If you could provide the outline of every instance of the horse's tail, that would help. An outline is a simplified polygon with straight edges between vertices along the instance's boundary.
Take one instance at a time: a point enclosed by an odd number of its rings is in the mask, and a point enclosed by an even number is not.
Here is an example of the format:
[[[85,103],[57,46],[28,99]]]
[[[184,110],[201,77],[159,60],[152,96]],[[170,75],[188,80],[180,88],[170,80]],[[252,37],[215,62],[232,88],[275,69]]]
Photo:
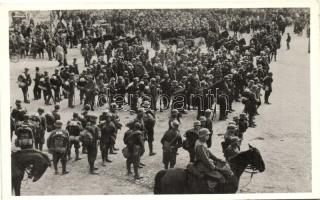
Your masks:
[[[164,175],[165,175],[166,171],[167,170],[162,170],[158,172],[155,177],[154,190],[154,194],[161,194],[161,180]]]

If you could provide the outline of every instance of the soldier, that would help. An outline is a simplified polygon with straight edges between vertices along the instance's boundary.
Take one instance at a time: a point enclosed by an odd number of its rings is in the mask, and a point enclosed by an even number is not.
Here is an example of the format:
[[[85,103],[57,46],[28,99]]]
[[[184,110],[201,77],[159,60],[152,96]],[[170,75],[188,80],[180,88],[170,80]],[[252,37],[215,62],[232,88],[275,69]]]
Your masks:
[[[58,112],[60,108],[60,106],[59,105],[55,105],[53,111],[48,113],[45,115],[47,124],[47,131],[50,132],[54,130],[54,125],[55,121],[60,120],[61,118],[59,113]]]
[[[126,162],[127,170],[128,175],[132,174],[131,169],[131,164],[133,164],[134,172],[135,173],[134,178],[136,179],[140,179],[142,178],[139,174],[138,170],[140,162],[140,158],[144,151],[143,133],[139,130],[141,130],[141,125],[139,122],[135,122],[132,130],[128,130],[125,134],[123,140],[127,147],[128,153]]]
[[[75,86],[75,84],[74,73],[71,73],[70,77],[66,83],[66,89],[68,93],[68,107],[70,108],[74,108],[73,102],[74,102]],[[67,84],[68,82],[68,86]]]
[[[169,118],[169,123],[168,121],[169,129],[173,127],[171,126],[173,121],[176,120],[180,123],[181,123],[180,118],[181,115],[180,114],[178,110],[176,109],[172,109],[170,114],[171,114]]]
[[[205,116],[201,117],[200,118],[202,128],[207,128],[209,130],[210,134],[208,140],[206,141],[207,143],[208,148],[210,148],[212,145],[212,134],[213,136],[212,124],[211,113],[212,113],[210,109],[206,109],[208,110],[205,110]]]
[[[189,152],[190,162],[195,162],[195,144],[198,138],[199,131],[201,127],[201,122],[199,121],[195,121],[194,124],[194,128],[187,130],[184,136],[186,138],[183,142],[183,148]]]
[[[29,116],[25,114],[23,118],[23,122],[18,126],[16,128],[15,134],[17,137],[15,141],[15,144],[16,146],[21,148],[22,149],[26,149],[33,148],[34,140],[34,135],[33,130],[29,122]]]
[[[145,111],[143,119],[146,130],[146,138],[148,142],[149,150],[149,156],[153,156],[157,154],[153,151],[154,132],[154,127],[156,123],[155,113],[150,109],[150,107],[151,105],[149,101],[145,101],[143,102],[143,106],[145,110]]]
[[[46,119],[44,115],[43,116],[44,110],[43,108],[38,108],[38,111],[37,109],[39,116],[40,120],[39,133],[39,150],[42,151],[44,142],[45,142],[45,138],[44,137],[46,129]],[[36,145],[37,147],[37,144]]]
[[[21,89],[23,93],[24,101],[24,103],[30,103],[30,101],[28,99],[28,88],[31,84],[32,82],[29,72],[28,74],[29,70],[28,68],[25,68],[23,73],[18,76],[18,84]]]
[[[217,162],[220,163],[225,163],[224,161],[218,158],[214,155],[212,153],[207,147],[206,145],[206,141],[209,137],[210,133],[208,129],[204,128],[201,128],[199,132],[199,138],[196,143],[195,148],[196,156],[195,157],[196,162],[195,167],[198,172],[206,177],[206,180],[210,182],[209,186],[209,190],[211,190],[211,192],[214,192],[215,187],[218,183],[216,175],[216,173],[211,173],[216,171],[217,170],[225,174],[224,171],[228,170],[228,174],[232,173],[230,169],[225,169],[218,167]]]
[[[53,162],[55,173],[55,175],[58,175],[58,163],[60,159],[60,161],[62,165],[62,175],[70,173],[66,169],[67,160],[67,156],[69,144],[69,135],[68,131],[62,129],[62,123],[60,120],[56,120],[54,124],[55,128],[50,134],[47,140],[47,146],[49,150],[49,151],[53,156]]]
[[[171,86],[171,82],[169,76],[169,74],[165,74],[163,80],[161,80],[160,84],[162,92],[163,98],[164,96],[163,101],[163,105],[164,109],[165,109],[169,108],[171,95],[171,91],[170,90]]]
[[[115,103],[111,103],[110,106],[111,121],[114,123],[116,130],[116,135],[115,135],[116,137],[118,133],[118,129],[119,131],[122,127],[122,124],[120,123],[120,119],[117,113],[117,104]],[[112,154],[116,152],[113,151],[117,151],[120,149],[116,148],[115,147],[115,142],[110,150],[111,155]],[[116,138],[115,139],[116,141]]]
[[[176,120],[172,122],[172,128],[171,128],[165,132],[164,136],[162,137],[161,142],[163,146],[163,162],[165,169],[168,169],[169,164],[170,164],[170,168],[174,168],[175,164],[176,164],[176,160],[178,148],[180,148],[182,145],[182,139],[178,129],[180,124],[177,120]]]
[[[243,139],[243,135],[246,131],[248,127],[248,121],[246,116],[243,112],[242,114],[241,112],[240,117],[238,124],[239,133],[238,137],[242,140]]]
[[[23,121],[23,118],[24,116],[27,112],[27,110],[22,108],[21,104],[21,100],[16,100],[15,105],[16,103],[16,108],[13,108],[11,114],[11,116],[14,120],[15,124],[21,121]]]
[[[60,100],[60,88],[62,84],[61,79],[59,78],[60,76],[55,75],[57,74],[53,74],[50,80],[51,86],[54,92],[54,101],[56,102],[60,102],[61,98]]]
[[[97,141],[100,139],[101,135],[100,129],[96,126],[96,123],[97,117],[93,115],[88,115],[88,120],[86,125],[84,129],[84,131],[82,131],[80,137],[80,141],[82,141],[85,146],[87,151],[87,155],[89,166],[89,170],[90,174],[98,174],[95,170],[99,169],[94,166],[97,155]]]
[[[137,111],[137,115],[135,119],[134,119],[128,123],[127,122],[127,127],[130,127],[128,128],[132,130],[134,129],[134,125],[137,121],[138,122],[141,124],[139,131],[143,134],[144,141],[146,139],[145,136],[146,129],[145,126],[143,118],[144,114],[144,110],[143,108],[139,108]],[[139,162],[139,167],[142,167],[146,165],[141,162]],[[143,153],[139,156],[142,156],[144,152],[143,150]]]
[[[89,79],[87,84],[85,88],[85,103],[86,105],[90,105],[91,110],[94,111],[94,106],[93,108],[95,101],[95,97],[97,94],[97,89],[93,79]]]
[[[41,144],[45,143],[41,141],[42,137],[41,139],[40,130],[40,118],[38,114],[39,113],[35,113],[30,116],[30,124],[32,128],[34,137],[35,147],[36,149],[40,149],[40,144]]]
[[[42,99],[41,98],[41,89],[39,87],[40,80],[42,76],[42,74],[40,74],[39,69],[39,67],[36,67],[36,72],[34,80],[34,89],[33,87],[34,100]]]
[[[80,95],[80,106],[83,102],[85,91],[85,87],[87,84],[87,82],[84,77],[81,77],[77,83],[77,88],[79,89]]]
[[[273,80],[272,75],[274,75],[270,72],[264,79],[263,81],[265,93],[264,98],[264,103],[267,104],[272,104],[269,102],[269,98],[272,91],[272,84]]]
[[[224,152],[224,157],[225,155],[226,160],[230,161],[233,158],[240,153],[240,139],[237,137],[231,137],[230,139],[230,143],[227,147]]]
[[[287,50],[289,50],[290,49],[290,45],[291,39],[290,33],[287,33],[287,37],[286,41],[287,45]]]
[[[78,113],[73,113],[73,117],[67,124],[66,129],[69,133],[69,141],[68,156],[68,160],[71,160],[71,149],[74,144],[75,152],[75,161],[81,160],[80,156],[79,158],[80,139],[79,141],[80,136],[80,132],[83,130],[82,125],[79,119],[79,117]]]
[[[106,166],[105,163],[106,162],[113,162],[108,158],[108,154],[115,142],[116,136],[116,128],[114,124],[111,119],[112,115],[108,112],[104,112],[103,115],[103,120],[100,122],[99,127],[101,131],[100,148],[100,149],[102,156],[102,166]]]
[[[150,81],[149,85],[151,98],[151,109],[155,111],[157,111],[156,104],[157,106],[158,93],[159,95],[160,89],[157,83],[156,84],[156,80],[155,78],[151,78]]]

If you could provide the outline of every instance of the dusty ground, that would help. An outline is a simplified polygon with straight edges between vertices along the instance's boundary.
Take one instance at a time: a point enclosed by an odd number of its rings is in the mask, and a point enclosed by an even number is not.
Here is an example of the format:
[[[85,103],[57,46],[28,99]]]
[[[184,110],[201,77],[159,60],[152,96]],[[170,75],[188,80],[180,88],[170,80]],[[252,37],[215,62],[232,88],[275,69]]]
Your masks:
[[[292,34],[291,50],[285,50],[285,38],[283,39],[282,46],[278,53],[278,61],[271,64],[271,69],[274,74],[273,92],[270,99],[272,105],[262,105],[259,109],[260,116],[256,118],[257,128],[247,130],[241,150],[247,150],[247,142],[259,149],[264,159],[266,166],[265,172],[255,175],[250,185],[238,192],[254,193],[295,192],[311,192],[311,144],[310,121],[310,94],[309,71],[309,55],[307,51],[308,42],[306,36],[298,37]],[[152,194],[154,175],[163,167],[161,161],[162,157],[160,139],[167,127],[168,112],[157,113],[157,123],[155,133],[155,148],[158,155],[151,157],[144,155],[141,161],[147,165],[141,172],[144,179],[135,182],[132,177],[126,176],[125,161],[121,154],[111,155],[113,162],[105,167],[101,167],[101,157],[99,152],[96,164],[99,168],[100,175],[89,175],[86,155],[81,155],[82,160],[77,162],[71,161],[67,166],[71,173],[65,176],[55,176],[52,168],[48,169],[42,178],[37,183],[23,182],[22,189],[22,195],[75,195],[132,194]],[[24,67],[29,67],[32,75],[36,66],[40,66],[42,73],[45,69],[51,74],[57,65],[56,61],[25,59],[15,63],[10,63],[11,71],[10,81],[11,87],[11,105],[14,105],[15,99],[22,99],[22,93],[18,88],[16,82],[17,75],[22,72]],[[217,156],[222,157],[220,143],[223,138],[217,134],[224,132],[227,122],[214,121],[213,127],[214,133],[212,150]],[[80,112],[82,107],[78,105],[74,110],[68,109],[66,99],[61,104],[61,115],[64,122],[71,118],[72,112]],[[53,106],[44,106],[44,100],[32,101],[30,105],[25,105],[30,112],[35,112],[39,106],[43,106],[47,112],[53,110]],[[190,128],[196,115],[195,111],[183,116],[182,132]],[[180,149],[177,161],[177,167],[185,167],[188,161],[188,155],[186,151]],[[68,55],[68,61],[71,63],[73,57],[77,57],[81,68],[84,60],[79,56],[79,49],[71,49]],[[132,116],[122,110],[120,114],[121,122],[125,124]],[[229,119],[242,111],[243,105],[239,103],[234,103],[235,113],[231,114]],[[120,149],[124,146],[122,140],[125,128],[120,131],[117,141],[117,145]],[[245,174],[241,177],[240,190],[249,180],[249,174]],[[30,99],[33,98],[32,87],[29,88]],[[79,96],[76,94],[76,104],[79,104]],[[95,114],[100,114],[102,110],[96,110]],[[146,48],[150,45],[146,43]]]

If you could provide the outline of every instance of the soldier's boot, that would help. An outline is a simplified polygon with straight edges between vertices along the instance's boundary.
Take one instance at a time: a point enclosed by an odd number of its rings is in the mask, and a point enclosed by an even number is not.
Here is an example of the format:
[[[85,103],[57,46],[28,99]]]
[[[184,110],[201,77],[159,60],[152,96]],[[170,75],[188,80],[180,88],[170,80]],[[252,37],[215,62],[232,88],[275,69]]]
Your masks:
[[[86,147],[84,146],[82,146],[82,153],[85,154],[87,153]]]
[[[55,171],[55,175],[58,175],[58,168],[57,163],[53,162],[54,169]]]
[[[42,151],[43,149],[43,144],[39,144],[39,150]]]
[[[66,162],[62,162],[62,175],[68,174],[70,172],[66,170]]]
[[[134,172],[135,176],[134,174],[134,179],[139,180],[137,179],[142,179],[143,177],[139,175],[138,166],[137,164],[134,164]]]
[[[110,154],[117,154],[117,152],[115,152],[114,147],[111,147],[110,150]]]
[[[153,151],[153,146],[152,142],[148,142],[149,148],[149,156],[153,156],[157,154],[154,152]]]
[[[127,168],[127,175],[131,175],[132,174],[131,167],[131,162],[130,164],[127,160],[126,164]]]
[[[168,169],[168,164],[165,164],[164,167],[166,169]]]
[[[75,154],[76,158],[75,156],[75,161],[81,160],[81,158],[79,156],[79,149],[75,149]]]
[[[90,167],[90,174],[96,175],[99,174],[99,173],[95,171],[94,163],[92,162],[89,163]]]
[[[35,144],[35,148],[38,149],[39,149],[38,143],[36,142]]]

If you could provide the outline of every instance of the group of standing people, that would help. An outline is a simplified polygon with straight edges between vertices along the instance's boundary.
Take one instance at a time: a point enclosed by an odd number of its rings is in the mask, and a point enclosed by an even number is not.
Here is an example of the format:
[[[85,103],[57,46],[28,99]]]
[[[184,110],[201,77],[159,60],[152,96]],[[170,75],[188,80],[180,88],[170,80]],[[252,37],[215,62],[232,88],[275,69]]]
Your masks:
[[[145,167],[140,158],[145,154],[145,141],[149,148],[149,156],[154,156],[154,138],[156,122],[156,111],[170,110],[168,128],[161,139],[163,154],[162,159],[165,169],[175,167],[179,148],[183,147],[190,154],[190,162],[206,163],[210,158],[218,160],[208,149],[212,146],[213,130],[213,122],[219,106],[219,120],[226,120],[233,111],[233,102],[241,102],[244,106],[243,113],[228,124],[224,142],[222,147],[226,160],[232,159],[240,150],[241,141],[248,127],[256,127],[254,120],[259,113],[258,108],[262,103],[261,96],[264,89],[264,104],[270,104],[269,98],[272,92],[273,75],[269,66],[272,61],[276,61],[277,49],[281,48],[281,34],[275,18],[267,19],[257,19],[261,26],[253,32],[248,44],[235,33],[232,37],[229,27],[221,33],[213,28],[212,21],[200,20],[204,27],[208,26],[216,35],[211,43],[195,45],[184,45],[175,49],[171,44],[158,51],[155,44],[165,36],[160,36],[153,46],[156,51],[153,57],[143,44],[145,38],[136,29],[134,37],[117,37],[107,41],[96,41],[89,31],[82,30],[86,33],[82,38],[81,51],[86,66],[80,72],[76,57],[69,66],[66,58],[67,40],[63,34],[57,34],[63,38],[62,47],[63,56],[59,61],[59,65],[51,76],[47,71],[41,72],[37,66],[34,81],[34,99],[39,100],[43,94],[45,105],[51,105],[50,100],[55,104],[52,112],[44,113],[44,108],[39,108],[36,114],[29,115],[21,105],[21,101],[17,100],[11,115],[11,135],[16,134],[15,145],[22,149],[34,147],[42,151],[45,140],[45,133],[48,132],[47,146],[53,157],[55,174],[59,174],[57,165],[60,159],[62,166],[62,174],[67,174],[67,161],[71,159],[71,147],[75,148],[75,160],[80,160],[80,147],[83,153],[87,153],[90,173],[97,174],[96,160],[99,147],[101,152],[102,167],[111,161],[108,154],[114,154],[118,150],[115,146],[118,133],[123,127],[117,112],[128,104],[131,112],[136,114],[135,119],[127,123],[123,141],[127,147],[121,151],[126,159],[127,174],[132,174],[131,167],[133,165],[135,179],[140,179],[139,168]],[[64,128],[59,111],[59,102],[67,97],[70,110],[74,108],[77,92],[79,96],[79,103],[83,105],[84,112],[80,114],[75,112]],[[191,110],[197,110],[197,118],[194,122],[194,128],[181,135],[179,130],[182,116]],[[23,93],[24,103],[29,103],[28,90],[32,83],[28,67],[18,78],[18,84]],[[131,26],[137,28],[158,26],[145,18],[148,25],[142,20]],[[142,16],[167,16],[159,11],[142,11]],[[102,112],[100,116],[93,114],[94,108],[107,105],[108,111]],[[180,12],[168,11],[168,16],[193,16],[188,12]],[[85,15],[75,16],[74,23],[84,24]],[[92,25],[90,15],[84,27]],[[210,163],[210,170],[220,168]],[[60,26],[65,26],[61,17]],[[150,32],[155,35],[159,30]],[[97,54],[97,59],[92,58]]]

